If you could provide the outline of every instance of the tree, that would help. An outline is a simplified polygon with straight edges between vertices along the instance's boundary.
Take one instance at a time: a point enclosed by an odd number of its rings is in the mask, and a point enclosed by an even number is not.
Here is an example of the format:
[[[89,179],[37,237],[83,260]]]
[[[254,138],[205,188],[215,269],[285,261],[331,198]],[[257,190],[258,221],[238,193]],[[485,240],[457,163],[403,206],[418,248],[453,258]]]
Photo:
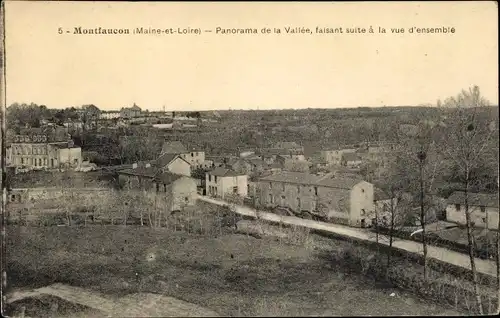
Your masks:
[[[489,103],[481,95],[479,87],[475,86],[468,90],[464,90],[455,97],[451,97],[445,100],[442,107],[446,117],[443,122],[446,127],[446,134],[441,147],[449,160],[453,162],[455,166],[456,179],[460,182],[464,196],[464,201],[469,257],[473,279],[474,291],[479,313],[483,315],[483,308],[480,294],[479,293],[479,286],[475,261],[475,245],[473,233],[473,226],[471,218],[470,195],[472,187],[477,187],[481,180],[474,175],[473,171],[477,169],[485,152],[493,147],[494,130],[490,129],[491,118],[494,118],[494,112],[498,114],[498,109],[488,107]]]

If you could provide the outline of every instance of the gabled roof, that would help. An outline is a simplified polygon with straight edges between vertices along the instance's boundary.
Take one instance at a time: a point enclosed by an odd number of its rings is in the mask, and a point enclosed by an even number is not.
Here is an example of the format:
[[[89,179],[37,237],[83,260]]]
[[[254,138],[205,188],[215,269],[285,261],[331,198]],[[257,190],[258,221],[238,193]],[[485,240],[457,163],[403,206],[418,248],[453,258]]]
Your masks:
[[[134,169],[129,169],[118,171],[118,174],[137,176],[143,177],[151,179],[156,182],[164,184],[170,184],[179,179],[183,177],[182,175],[174,174],[170,172],[164,172],[162,173],[160,169],[153,167],[144,168],[146,167],[138,167]]]
[[[307,185],[313,185],[332,188],[344,189],[348,190],[352,189],[355,185],[361,182],[362,180],[351,178],[340,178],[334,177],[329,174],[322,176],[307,173],[286,171],[282,171],[260,179],[262,181],[269,181],[289,183]]]
[[[189,163],[177,154],[174,154],[166,153],[164,154],[163,154],[154,161],[153,165],[156,167],[160,168],[164,167],[168,165],[173,161],[178,158],[184,161],[189,164]]]
[[[239,173],[230,169],[225,168],[221,167],[218,167],[213,170],[208,172],[207,173],[214,176],[225,177],[235,176],[239,176],[246,175],[243,173]]]
[[[118,171],[118,174],[122,174],[138,176],[142,176],[146,177],[153,178],[159,173],[159,169],[154,167],[150,167],[146,168],[147,167],[138,167],[134,169],[127,169]]]
[[[499,208],[499,198],[498,194],[474,193],[468,192],[468,202],[469,206],[477,206],[494,207]],[[455,191],[447,200],[448,204],[465,204],[465,192],[459,191]]]
[[[163,143],[161,154],[180,154],[187,153],[188,151],[184,145],[179,141],[167,141]]]

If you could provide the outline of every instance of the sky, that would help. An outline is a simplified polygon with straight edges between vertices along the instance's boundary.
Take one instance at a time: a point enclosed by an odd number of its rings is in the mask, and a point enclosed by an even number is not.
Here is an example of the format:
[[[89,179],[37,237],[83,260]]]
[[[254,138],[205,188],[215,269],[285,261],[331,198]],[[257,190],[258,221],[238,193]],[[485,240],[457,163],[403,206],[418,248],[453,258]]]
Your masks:
[[[484,96],[493,104],[498,105],[498,18],[496,2],[420,2],[338,3],[318,2],[314,3],[282,2],[269,3],[217,2],[198,3],[134,2],[47,2],[5,1],[6,62],[6,105],[16,102],[35,103],[57,108],[93,104],[104,110],[118,109],[136,104],[146,110],[168,110],[261,109],[322,108],[371,106],[397,106],[426,104],[455,95],[473,85],[478,85]],[[73,34],[74,27],[88,28],[128,28],[132,32],[136,27],[211,29],[212,33],[145,35],[93,35]],[[215,34],[216,27],[227,28],[281,28],[281,34]],[[455,34],[408,34],[410,27],[455,27]],[[343,28],[344,34],[314,34],[316,27]],[[312,29],[312,34],[286,34],[285,27],[302,27]],[[374,28],[375,33],[345,34],[346,28]],[[405,34],[391,34],[391,28],[405,28]],[[387,34],[378,33],[379,27],[386,28]]]

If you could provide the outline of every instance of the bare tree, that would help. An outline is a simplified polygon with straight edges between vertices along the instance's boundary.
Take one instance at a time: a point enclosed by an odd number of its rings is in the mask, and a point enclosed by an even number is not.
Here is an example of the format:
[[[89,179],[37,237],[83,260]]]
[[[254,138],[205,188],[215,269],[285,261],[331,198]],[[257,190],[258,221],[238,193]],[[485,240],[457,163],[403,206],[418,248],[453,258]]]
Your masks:
[[[483,307],[479,290],[479,286],[475,261],[475,245],[473,233],[473,222],[471,218],[470,193],[472,188],[476,188],[481,181],[475,176],[474,171],[479,167],[482,157],[488,150],[492,148],[493,134],[494,130],[490,129],[490,124],[493,112],[498,112],[497,108],[488,107],[488,102],[481,96],[479,87],[475,86],[467,90],[463,90],[458,96],[449,98],[443,102],[443,108],[446,118],[442,118],[446,128],[445,143],[443,143],[442,148],[447,155],[447,159],[453,162],[456,168],[456,173],[464,194],[464,201],[468,246],[468,251],[473,279],[474,291],[479,313],[483,315]]]

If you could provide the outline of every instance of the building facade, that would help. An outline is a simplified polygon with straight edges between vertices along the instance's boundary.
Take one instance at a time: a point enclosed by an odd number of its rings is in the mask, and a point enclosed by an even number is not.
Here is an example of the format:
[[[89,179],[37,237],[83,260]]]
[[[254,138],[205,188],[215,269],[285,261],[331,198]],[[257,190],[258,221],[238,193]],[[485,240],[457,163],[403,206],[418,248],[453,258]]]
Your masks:
[[[74,145],[69,135],[65,130],[49,128],[45,129],[28,129],[21,131],[21,134],[16,134],[8,138],[10,142],[7,148],[7,165],[13,167],[30,170],[49,169],[54,169],[64,167],[78,167],[82,162],[82,157],[81,148]]]
[[[345,153],[354,153],[356,152],[356,148],[344,148],[346,149],[341,149],[327,150],[321,151],[321,158],[329,165],[340,165],[342,160],[342,155]]]
[[[220,167],[206,173],[206,178],[205,182],[206,188],[206,194],[210,196],[223,198],[228,195],[237,195],[241,197],[246,197],[248,194],[248,176],[245,174],[236,172],[232,170]]]
[[[474,226],[476,227],[492,229],[498,229],[498,219],[499,215],[498,194],[470,193],[469,192],[468,197],[469,213]],[[452,222],[464,225],[466,224],[465,205],[465,193],[460,191],[456,191],[447,199],[446,216],[446,220]]]
[[[296,212],[308,212],[322,217],[331,222],[361,227],[369,226],[371,222],[370,216],[374,210],[374,189],[372,184],[360,180],[340,178],[334,178],[329,174],[321,176],[305,173],[283,171],[260,179],[258,184],[257,196],[260,204],[266,207],[284,207]]]
[[[195,205],[197,198],[196,183],[194,179],[182,175],[178,175],[170,172],[164,172],[153,167],[138,167],[134,169],[127,169],[118,172],[120,185],[126,190],[144,191],[148,194],[163,196],[168,209],[171,211],[181,210],[185,207]]]
[[[200,150],[189,150],[179,141],[168,141],[163,143],[161,154],[177,154],[191,165],[192,169],[201,168],[206,167],[205,158],[205,152]]]

